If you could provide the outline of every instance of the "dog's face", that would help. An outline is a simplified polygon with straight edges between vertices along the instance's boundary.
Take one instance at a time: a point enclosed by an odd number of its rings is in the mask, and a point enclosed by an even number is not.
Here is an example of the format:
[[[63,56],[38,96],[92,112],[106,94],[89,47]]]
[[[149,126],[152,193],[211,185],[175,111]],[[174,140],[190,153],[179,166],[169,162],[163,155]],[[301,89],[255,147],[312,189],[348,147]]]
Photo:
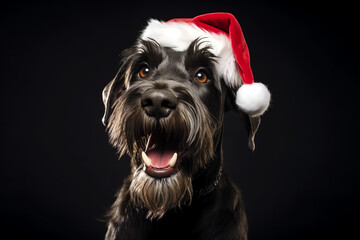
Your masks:
[[[110,138],[111,143],[117,148],[120,154],[128,153],[131,157],[132,175],[133,179],[130,188],[130,196],[134,204],[140,207],[146,207],[149,211],[149,217],[161,217],[167,210],[190,202],[193,194],[192,185],[192,177],[202,168],[213,161],[216,150],[220,146],[224,113],[227,95],[227,89],[223,81],[217,75],[214,69],[216,58],[209,50],[209,46],[203,46],[201,40],[197,39],[191,43],[186,51],[178,52],[168,48],[160,46],[157,42],[140,40],[132,48],[125,50],[122,64],[114,80],[107,85],[103,94],[106,111],[104,118]]]

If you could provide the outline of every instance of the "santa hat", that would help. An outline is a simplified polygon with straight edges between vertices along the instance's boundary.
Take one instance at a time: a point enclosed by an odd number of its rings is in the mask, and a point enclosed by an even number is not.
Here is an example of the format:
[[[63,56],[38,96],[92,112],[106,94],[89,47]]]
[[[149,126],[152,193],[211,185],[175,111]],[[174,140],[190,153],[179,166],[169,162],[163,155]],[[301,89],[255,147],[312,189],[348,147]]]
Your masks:
[[[211,46],[210,50],[214,55],[218,57],[216,65],[216,71],[219,76],[223,78],[227,86],[236,91],[236,105],[243,111],[251,116],[258,116],[264,113],[269,106],[270,98],[270,93],[265,85],[261,83],[254,83],[253,75],[251,69],[249,51],[241,28],[237,20],[232,14],[226,13],[211,13],[198,16],[191,19],[175,19],[165,22],[152,19],[149,21],[147,26],[141,35],[141,39],[147,40],[152,39],[156,41],[163,46],[172,48],[177,51],[185,51],[195,39],[202,38],[202,44]]]

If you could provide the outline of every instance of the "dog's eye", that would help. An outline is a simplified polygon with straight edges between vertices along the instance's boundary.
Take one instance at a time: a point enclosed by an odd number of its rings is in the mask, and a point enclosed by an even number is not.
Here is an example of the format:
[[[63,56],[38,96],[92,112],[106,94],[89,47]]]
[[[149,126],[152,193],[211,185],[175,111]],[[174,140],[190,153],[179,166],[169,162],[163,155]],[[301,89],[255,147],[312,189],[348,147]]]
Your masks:
[[[142,78],[144,78],[150,73],[150,69],[146,66],[144,67],[142,67],[139,72],[139,76]]]
[[[198,71],[195,76],[196,80],[201,83],[203,83],[207,82],[208,78],[208,76],[202,71]]]

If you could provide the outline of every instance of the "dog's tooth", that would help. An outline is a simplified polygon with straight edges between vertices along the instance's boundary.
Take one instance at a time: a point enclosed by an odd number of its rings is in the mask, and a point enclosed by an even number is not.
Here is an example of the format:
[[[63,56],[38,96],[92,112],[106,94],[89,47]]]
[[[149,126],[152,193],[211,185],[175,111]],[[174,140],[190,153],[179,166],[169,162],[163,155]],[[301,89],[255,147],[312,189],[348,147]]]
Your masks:
[[[142,153],[142,158],[146,166],[151,166],[151,160],[146,154],[143,150]]]
[[[169,163],[170,167],[174,167],[176,163],[177,159],[177,153],[174,153],[174,154],[170,160]]]

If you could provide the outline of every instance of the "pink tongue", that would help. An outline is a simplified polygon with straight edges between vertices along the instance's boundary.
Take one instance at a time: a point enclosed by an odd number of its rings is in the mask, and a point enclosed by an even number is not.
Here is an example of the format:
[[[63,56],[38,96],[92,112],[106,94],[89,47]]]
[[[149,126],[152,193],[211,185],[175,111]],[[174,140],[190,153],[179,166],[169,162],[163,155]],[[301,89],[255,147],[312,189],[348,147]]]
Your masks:
[[[155,168],[164,168],[168,167],[169,163],[170,160],[174,153],[175,152],[169,151],[161,151],[154,149],[155,150],[151,150],[146,153],[147,155],[151,160],[151,166]]]

